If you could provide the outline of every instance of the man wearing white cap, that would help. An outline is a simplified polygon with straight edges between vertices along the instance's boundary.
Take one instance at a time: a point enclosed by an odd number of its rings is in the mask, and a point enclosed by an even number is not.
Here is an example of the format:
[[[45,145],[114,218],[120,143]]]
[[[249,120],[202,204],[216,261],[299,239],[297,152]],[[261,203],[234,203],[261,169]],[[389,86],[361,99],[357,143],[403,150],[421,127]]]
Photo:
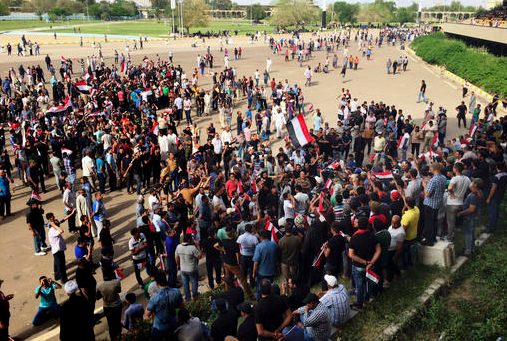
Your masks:
[[[93,312],[89,308],[89,303],[84,296],[76,295],[77,291],[79,290],[78,285],[75,281],[71,280],[66,282],[64,288],[65,292],[69,295],[69,299],[61,306],[60,314],[60,340],[64,341],[68,340],[91,341],[95,340],[94,329],[95,322]]]
[[[337,278],[331,275],[325,275],[323,279],[327,282],[328,288],[327,292],[320,298],[320,303],[328,309],[332,328],[331,331],[331,335],[335,333],[340,325],[343,325],[349,319],[350,313],[350,308],[348,294],[346,289],[343,285],[339,284]]]

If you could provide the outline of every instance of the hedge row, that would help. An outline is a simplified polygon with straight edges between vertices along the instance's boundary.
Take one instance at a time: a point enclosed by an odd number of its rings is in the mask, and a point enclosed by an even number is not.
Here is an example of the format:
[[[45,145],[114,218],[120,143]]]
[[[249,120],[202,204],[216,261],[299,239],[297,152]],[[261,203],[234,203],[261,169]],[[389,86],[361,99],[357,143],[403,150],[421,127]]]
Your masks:
[[[465,79],[492,94],[499,93],[502,98],[507,95],[507,57],[497,57],[491,54],[481,52],[479,49],[466,46],[463,42],[446,38],[443,33],[433,33],[429,35],[417,37],[411,44],[417,55],[430,64],[435,64],[441,66],[445,63],[448,70],[453,73]]]

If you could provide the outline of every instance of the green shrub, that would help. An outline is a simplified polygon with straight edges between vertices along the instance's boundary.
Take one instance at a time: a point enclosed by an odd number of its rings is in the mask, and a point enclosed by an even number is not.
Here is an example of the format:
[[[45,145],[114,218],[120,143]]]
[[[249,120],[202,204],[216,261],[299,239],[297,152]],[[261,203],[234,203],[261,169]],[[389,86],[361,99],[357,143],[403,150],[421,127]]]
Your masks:
[[[441,66],[445,63],[448,70],[491,93],[498,93],[503,96],[507,95],[507,57],[497,57],[491,54],[484,53],[483,49],[471,48],[461,41],[446,38],[443,33],[434,33],[429,35],[417,37],[412,43],[411,46],[415,51],[418,56],[428,63]]]

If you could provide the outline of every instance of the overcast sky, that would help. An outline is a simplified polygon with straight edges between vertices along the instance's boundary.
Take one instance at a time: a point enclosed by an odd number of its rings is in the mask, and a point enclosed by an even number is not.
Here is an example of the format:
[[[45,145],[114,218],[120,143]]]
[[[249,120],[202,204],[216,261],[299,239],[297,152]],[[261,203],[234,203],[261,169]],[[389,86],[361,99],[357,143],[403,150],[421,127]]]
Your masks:
[[[256,3],[260,3],[264,5],[269,5],[277,0],[232,0],[232,1],[242,5],[247,5]],[[465,5],[481,6],[484,7],[486,6],[486,0],[461,0],[461,3]],[[419,0],[394,0],[398,6],[409,6],[414,2],[418,3]],[[423,7],[429,7],[433,6],[436,2],[435,0],[423,0]],[[359,0],[349,1],[345,0],[346,2],[351,3],[367,3],[374,2],[374,0]],[[452,0],[437,0],[441,4],[450,4]],[[322,0],[313,0],[317,3],[322,4]],[[331,0],[327,0],[327,4],[336,2]]]

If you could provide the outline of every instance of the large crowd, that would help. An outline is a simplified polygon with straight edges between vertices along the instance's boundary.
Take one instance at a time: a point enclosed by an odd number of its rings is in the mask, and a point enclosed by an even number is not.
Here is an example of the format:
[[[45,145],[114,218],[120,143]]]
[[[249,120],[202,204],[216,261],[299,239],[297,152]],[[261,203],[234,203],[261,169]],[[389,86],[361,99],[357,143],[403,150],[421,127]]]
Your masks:
[[[336,121],[325,121],[319,110],[306,106],[302,88],[287,81],[278,81],[270,74],[271,58],[263,71],[242,79],[231,66],[215,73],[212,68],[214,56],[209,48],[189,74],[170,60],[144,58],[138,65],[122,55],[112,67],[94,56],[80,62],[82,71],[76,78],[69,61],[61,57],[59,75],[47,55],[45,72],[40,66],[12,69],[2,82],[0,121],[8,126],[8,136],[0,135],[0,219],[8,219],[11,213],[11,185],[15,178],[31,189],[26,223],[33,236],[35,256],[54,255],[54,278],[41,276],[34,295],[41,303],[32,324],[39,325],[55,314],[60,316],[60,340],[94,340],[95,304],[101,298],[111,340],[117,339],[123,329],[134,330],[137,319],[152,318],[152,340],[281,340],[327,341],[351,316],[351,309],[360,311],[407,269],[416,266],[419,245],[431,246],[439,240],[454,241],[457,228],[465,230],[465,255],[473,257],[479,212],[489,210],[488,232],[496,230],[500,205],[507,187],[504,154],[507,132],[507,119],[496,117],[497,103],[488,104],[483,115],[475,97],[458,105],[455,112],[467,128],[466,116],[472,113],[471,130],[461,136],[447,137],[447,109],[437,108],[425,97],[426,85],[421,86],[422,98],[427,102],[422,125],[395,105],[355,98],[346,88],[339,92]],[[387,28],[377,33],[363,30],[302,39],[296,32],[292,39],[266,39],[273,53],[300,61],[314,53],[344,50],[344,60],[338,68],[353,68],[356,57],[346,50],[356,41],[363,63],[384,43],[401,44],[424,32],[415,29]],[[125,296],[126,310],[120,296],[124,269],[116,262],[112,223],[103,198],[114,191],[125,191],[135,197],[135,221],[131,225],[128,245],[137,282],[150,300],[146,306],[138,303],[132,291]],[[186,304],[198,298],[199,260],[204,259],[209,290],[224,286],[213,298],[212,308],[218,317],[210,326],[191,314]],[[48,212],[43,208],[47,182],[55,181],[62,196],[63,212]],[[296,141],[286,128],[301,114],[310,122],[306,142]],[[0,341],[8,339],[10,295],[0,294]],[[68,279],[65,251],[71,240],[78,265],[74,280]],[[220,128],[211,123],[204,133],[193,121],[197,117],[219,115]],[[207,67],[213,85],[208,91],[199,86],[199,78]],[[70,298],[60,305],[54,291],[63,288]],[[241,49],[228,51],[225,45],[224,58],[241,58]],[[233,111],[244,98],[248,104],[247,112]],[[320,283],[319,295],[309,289]],[[76,234],[76,239],[65,239],[67,233]],[[50,72],[49,83],[44,81],[44,73]],[[349,291],[342,283],[350,282]]]

